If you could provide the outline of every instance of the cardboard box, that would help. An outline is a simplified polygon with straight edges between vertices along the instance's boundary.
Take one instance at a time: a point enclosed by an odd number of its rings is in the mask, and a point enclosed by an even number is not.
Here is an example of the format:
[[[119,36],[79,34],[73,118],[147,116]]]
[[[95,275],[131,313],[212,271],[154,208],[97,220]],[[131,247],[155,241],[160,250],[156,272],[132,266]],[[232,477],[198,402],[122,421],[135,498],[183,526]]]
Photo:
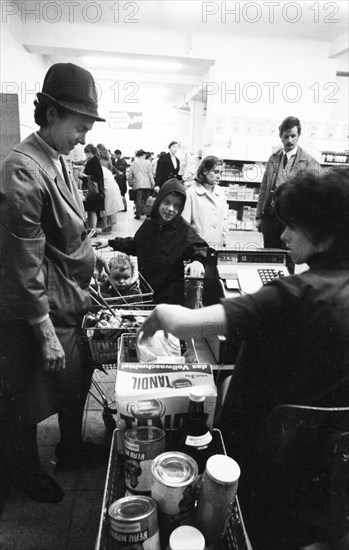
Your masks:
[[[118,368],[116,378],[115,392],[116,398],[118,428],[126,429],[140,425],[153,425],[167,429],[176,429],[180,427],[188,409],[190,388],[194,386],[204,386],[206,395],[204,409],[207,416],[207,425],[212,428],[217,396],[217,390],[215,384],[211,365],[185,362],[181,364],[163,363],[141,363],[126,360],[130,355],[129,345],[132,344],[133,335],[122,335],[121,342]]]

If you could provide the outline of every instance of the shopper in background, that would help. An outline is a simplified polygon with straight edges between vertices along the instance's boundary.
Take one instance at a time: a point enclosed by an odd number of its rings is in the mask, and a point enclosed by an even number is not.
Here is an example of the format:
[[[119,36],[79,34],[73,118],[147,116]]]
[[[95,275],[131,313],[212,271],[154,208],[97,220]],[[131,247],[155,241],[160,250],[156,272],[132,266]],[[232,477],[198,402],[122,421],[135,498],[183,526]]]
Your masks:
[[[115,155],[113,166],[114,166],[116,183],[118,183],[120,190],[124,206],[124,211],[127,211],[127,203],[126,199],[127,185],[127,178],[126,174],[127,168],[127,163],[126,159],[122,157],[122,152],[117,148],[114,152],[114,157]]]
[[[256,214],[256,226],[258,231],[262,232],[264,241],[264,248],[285,248],[285,244],[280,237],[283,230],[283,224],[275,216],[273,199],[276,189],[283,183],[300,172],[312,170],[314,174],[319,175],[321,169],[318,162],[298,145],[298,141],[301,134],[301,124],[298,118],[291,116],[284,119],[279,128],[279,134],[283,147],[275,153],[271,155],[268,160],[265,172],[260,186]]]
[[[100,216],[102,224],[102,233],[111,233],[114,224],[116,223],[117,213],[123,211],[124,207],[119,187],[116,182],[110,170],[104,166],[102,168],[104,181],[105,205],[104,210],[100,211]]]
[[[199,236],[181,216],[186,197],[183,184],[176,179],[172,179],[165,183],[159,192],[150,214],[150,219],[146,219],[133,237],[125,238],[115,238],[111,240],[101,240],[99,248],[110,246],[114,249],[133,256],[137,256],[139,271],[154,290],[154,301],[158,303],[162,302],[184,304],[184,261],[192,261],[185,269],[191,275],[195,277],[203,275],[208,249],[207,243]]]
[[[239,496],[252,545],[255,550],[275,550],[305,546],[318,540],[319,532],[301,530],[297,545],[288,544],[294,534],[290,516],[283,517],[283,486],[277,482],[275,467],[266,471],[256,445],[258,434],[267,416],[277,405],[290,403],[309,406],[332,407],[348,407],[349,383],[348,370],[349,356],[349,174],[347,169],[337,169],[320,176],[310,172],[300,173],[291,181],[279,186],[275,193],[275,214],[284,227],[281,237],[295,263],[307,262],[310,267],[306,272],[274,281],[254,294],[224,300],[219,304],[197,310],[162,304],[157,307],[145,321],[141,329],[144,338],[151,337],[157,330],[164,330],[179,338],[201,338],[206,335],[221,334],[243,343],[221,414],[221,427],[228,452],[241,465],[241,483],[239,487]],[[298,458],[294,464],[294,474],[298,471]],[[302,486],[296,490],[302,493]]]
[[[128,174],[128,183],[134,192],[135,196],[135,219],[139,219],[145,212],[145,205],[147,200],[150,195],[152,190],[155,186],[155,181],[153,176],[151,163],[145,159],[145,152],[141,149],[136,152],[136,158],[131,164]]]
[[[179,145],[177,141],[171,141],[168,147],[169,152],[163,155],[160,155],[157,163],[156,172],[156,184],[159,188],[167,181],[172,178],[176,178],[181,179],[179,175],[180,167],[180,162],[176,155],[177,154]]]
[[[52,65],[45,76],[42,92],[37,94],[34,117],[40,128],[15,147],[4,161],[0,182],[0,253],[2,260],[0,272],[0,432],[6,435],[8,477],[12,475],[26,495],[36,501],[54,503],[61,501],[64,494],[57,482],[45,472],[40,463],[36,438],[37,423],[58,412],[60,432],[60,441],[55,450],[60,466],[84,464],[100,455],[97,446],[82,441],[82,421],[85,400],[89,389],[92,373],[91,367],[83,363],[80,329],[83,316],[90,309],[89,283],[94,269],[95,257],[87,235],[84,208],[75,182],[69,175],[62,155],[68,155],[77,144],[85,144],[86,133],[92,129],[95,121],[102,121],[97,112],[97,92],[92,75],[84,69],[69,63],[60,63]],[[0,460],[4,459],[5,451],[2,445]]]
[[[112,172],[114,171],[114,168],[113,168],[111,156],[107,148],[102,143],[98,143],[100,144],[97,144],[97,149],[101,165],[105,167]]]
[[[193,183],[187,190],[187,200],[182,215],[184,218],[212,248],[216,249],[226,244],[228,236],[228,212],[229,208],[226,198],[225,191],[219,184],[221,177],[222,163],[216,156],[207,156],[200,163],[197,170],[197,175]]]
[[[99,155],[96,147],[89,143],[84,149],[87,160],[83,173],[79,175],[79,176],[82,181],[82,189],[88,191],[86,199],[84,202],[84,207],[88,217],[88,222],[89,234],[92,237],[96,231],[99,212],[105,208],[105,201],[104,180],[102,167],[100,163]]]

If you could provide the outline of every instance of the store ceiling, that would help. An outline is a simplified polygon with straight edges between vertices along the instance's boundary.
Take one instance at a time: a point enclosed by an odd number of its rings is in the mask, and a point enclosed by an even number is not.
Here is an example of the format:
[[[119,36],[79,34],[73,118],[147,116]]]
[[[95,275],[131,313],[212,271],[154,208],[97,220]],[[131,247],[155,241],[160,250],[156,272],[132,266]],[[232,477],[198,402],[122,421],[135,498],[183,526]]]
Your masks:
[[[39,21],[36,25],[34,41],[32,31],[25,24],[23,30],[23,44],[29,52],[46,56],[49,63],[68,61],[80,64],[92,71],[96,79],[114,81],[116,73],[119,80],[129,81],[136,78],[149,95],[161,97],[161,89],[167,101],[179,106],[193,89],[200,85],[213,61],[212,59],[195,59],[190,56],[192,42],[197,34],[205,34],[208,40],[214,40],[216,36],[234,34],[262,40],[271,36],[271,18],[273,18],[272,37],[292,39],[311,39],[331,43],[348,30],[348,1],[326,2],[301,1],[295,2],[216,2],[203,2],[199,0],[155,0],[119,1],[100,0],[96,2],[81,2],[40,0],[41,20],[51,20],[58,12],[60,24],[71,25],[71,43],[62,42],[55,26],[51,28],[55,33],[55,42],[43,32]],[[150,42],[156,32],[182,34],[186,44],[187,56],[164,56],[159,43],[159,53],[155,55],[146,54],[147,46],[136,38],[138,29],[149,30]],[[114,25],[116,39],[108,42],[108,50],[99,51],[93,50],[93,28],[90,23],[94,16],[99,30],[103,27],[108,34]],[[118,39],[119,22],[125,23],[130,36],[134,36],[132,51],[128,53]],[[21,11],[24,6],[31,10],[38,3],[31,0],[14,0]],[[86,32],[85,47],[76,47],[76,33]],[[255,17],[258,24],[252,24]],[[289,20],[295,20],[293,25]]]

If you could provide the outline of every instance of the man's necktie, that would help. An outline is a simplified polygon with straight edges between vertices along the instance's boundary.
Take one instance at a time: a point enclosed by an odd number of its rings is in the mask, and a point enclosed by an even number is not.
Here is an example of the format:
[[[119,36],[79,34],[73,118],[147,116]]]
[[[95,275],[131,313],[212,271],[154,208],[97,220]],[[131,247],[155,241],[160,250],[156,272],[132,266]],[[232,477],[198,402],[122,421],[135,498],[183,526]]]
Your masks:
[[[59,156],[59,159],[61,163],[63,175],[65,182],[70,192],[71,192],[71,185],[69,177],[64,160],[62,156]]]
[[[283,169],[285,169],[287,165],[288,159],[287,155],[285,154],[284,153],[283,162]]]

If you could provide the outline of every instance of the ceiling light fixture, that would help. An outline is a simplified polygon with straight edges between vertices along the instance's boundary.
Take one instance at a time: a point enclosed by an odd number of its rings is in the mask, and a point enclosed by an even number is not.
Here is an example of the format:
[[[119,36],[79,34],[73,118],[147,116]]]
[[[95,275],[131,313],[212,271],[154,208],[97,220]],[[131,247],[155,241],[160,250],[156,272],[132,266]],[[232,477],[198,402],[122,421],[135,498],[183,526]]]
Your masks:
[[[94,65],[97,67],[109,68],[110,69],[116,66],[126,67],[132,69],[136,66],[141,68],[150,69],[178,70],[182,69],[182,64],[171,61],[149,60],[141,58],[137,59],[102,57],[84,57],[84,62],[90,65]]]

